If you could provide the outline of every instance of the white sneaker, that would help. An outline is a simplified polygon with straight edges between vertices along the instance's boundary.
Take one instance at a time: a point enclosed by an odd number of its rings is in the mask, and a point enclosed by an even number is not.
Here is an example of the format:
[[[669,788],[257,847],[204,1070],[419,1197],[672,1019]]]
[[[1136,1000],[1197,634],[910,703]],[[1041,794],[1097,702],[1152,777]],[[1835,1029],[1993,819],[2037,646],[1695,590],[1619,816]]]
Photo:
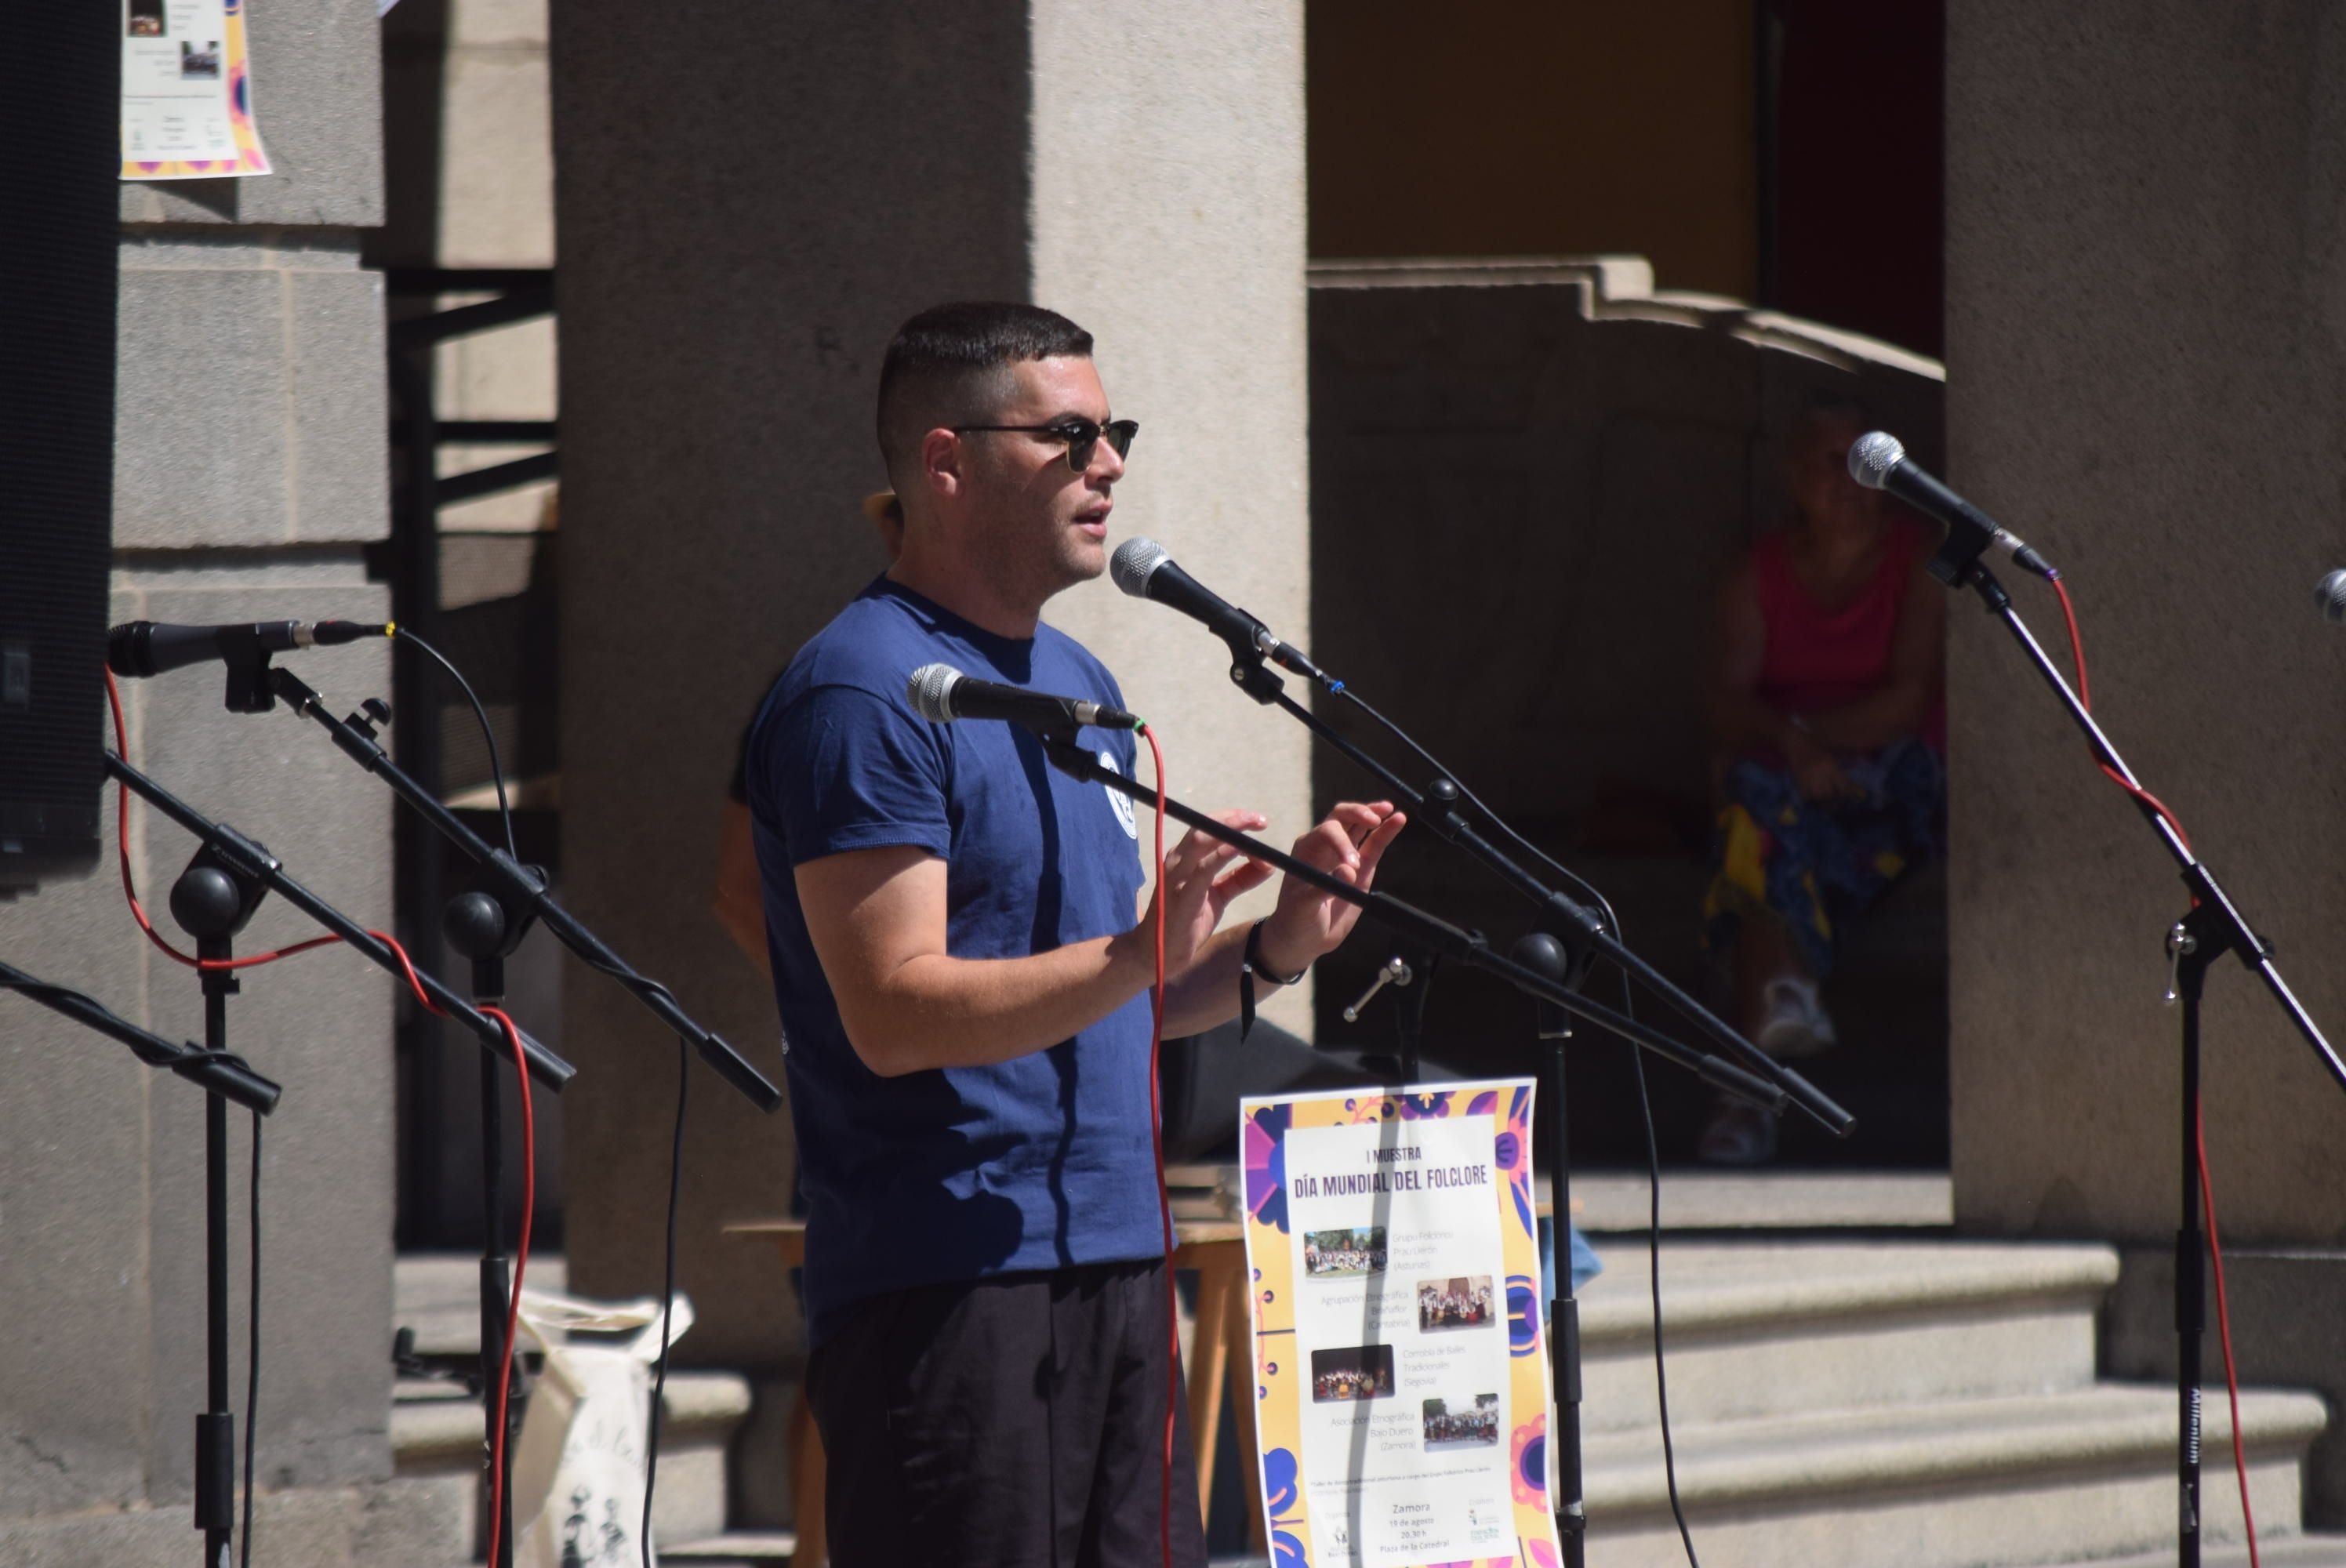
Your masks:
[[[1755,1041],[1768,1055],[1780,1060],[1793,1060],[1817,1055],[1838,1043],[1833,1022],[1819,1003],[1813,983],[1789,975],[1770,982],[1765,989],[1766,1013]]]

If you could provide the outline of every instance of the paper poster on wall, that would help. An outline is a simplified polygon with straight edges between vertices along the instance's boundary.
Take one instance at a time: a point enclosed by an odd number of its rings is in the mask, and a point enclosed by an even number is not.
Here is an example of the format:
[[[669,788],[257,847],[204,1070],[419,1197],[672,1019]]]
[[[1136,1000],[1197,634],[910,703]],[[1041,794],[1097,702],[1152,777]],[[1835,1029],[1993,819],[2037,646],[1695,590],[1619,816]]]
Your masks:
[[[1533,1081],[1517,1079],[1396,1091],[1245,1099],[1240,1105],[1259,1441],[1270,1556],[1284,1568],[1405,1568],[1472,1563],[1492,1568],[1552,1568],[1560,1561],[1546,1480],[1549,1394],[1530,1153]]]
[[[122,179],[152,180],[258,175],[270,171],[251,113],[251,86],[244,32],[244,0],[123,0]]]

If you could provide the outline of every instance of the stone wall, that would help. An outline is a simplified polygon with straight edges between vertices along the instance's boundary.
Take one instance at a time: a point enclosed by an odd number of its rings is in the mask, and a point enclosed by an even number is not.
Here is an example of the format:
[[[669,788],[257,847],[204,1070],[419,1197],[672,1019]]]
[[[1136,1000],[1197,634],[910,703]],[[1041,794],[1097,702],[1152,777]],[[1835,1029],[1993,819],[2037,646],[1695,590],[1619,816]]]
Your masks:
[[[277,172],[263,178],[124,185],[113,617],[214,623],[291,617],[383,619],[387,596],[365,578],[360,548],[385,532],[382,310],[378,280],[357,265],[357,230],[381,220],[375,9],[372,0],[313,0],[252,12],[250,35],[259,124]],[[0,1003],[0,1553],[12,1563],[129,1565],[187,1562],[199,1548],[189,1521],[192,1417],[203,1404],[202,1098],[190,1084],[141,1066],[118,1046],[15,1001]],[[392,1125],[391,984],[378,970],[328,950],[250,973],[230,1006],[230,1044],[286,1091],[263,1138],[263,1325],[256,1562],[301,1564],[410,1561],[452,1543],[389,1504]],[[305,722],[224,712],[216,666],[128,686],[131,758],[185,799],[267,842],[293,876],[366,924],[388,923],[391,799]],[[99,871],[0,910],[0,946],[15,963],[93,993],[124,1015],[176,1039],[201,1039],[203,1009],[193,975],[148,950],[121,901],[110,808]],[[193,842],[139,807],[131,815],[131,865],[158,921]],[[301,670],[341,708],[388,688],[388,661],[380,645],[299,656]],[[248,1115],[231,1115],[235,1400],[241,1441]],[[316,933],[304,918],[272,899],[238,942],[241,953]]]
[[[2346,555],[2346,453],[2334,440],[2346,396],[2346,9],[2334,5],[2034,5],[1955,0],[1948,31],[1949,464],[1951,482],[2063,566],[2084,626],[2097,717],[2150,789],[2173,807],[2332,1039],[2346,1038],[2346,974],[2333,960],[2346,909],[2337,694],[2346,681],[2346,642],[2317,618],[2309,590]],[[2123,796],[2095,771],[2072,728],[2004,634],[1968,602],[1950,616],[1953,1115],[1957,1222],[1972,1231],[2156,1240],[2176,1225],[2179,1130],[2177,1013],[2165,1005],[2164,932],[2188,903],[2171,860]],[[2253,977],[2229,960],[2210,973],[2206,1021],[2206,1138],[2226,1233],[2243,1243],[2336,1246],[2346,1237],[2346,1190],[2335,1178],[2346,1099]],[[2066,663],[2057,607],[2045,592],[2014,585],[2021,610]]]

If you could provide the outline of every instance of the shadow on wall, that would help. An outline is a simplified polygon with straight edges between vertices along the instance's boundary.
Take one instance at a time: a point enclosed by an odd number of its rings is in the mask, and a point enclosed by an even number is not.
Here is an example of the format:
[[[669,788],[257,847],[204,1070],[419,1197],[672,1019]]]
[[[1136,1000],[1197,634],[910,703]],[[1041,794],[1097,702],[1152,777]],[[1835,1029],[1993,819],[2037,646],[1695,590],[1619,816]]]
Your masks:
[[[1313,656],[1402,725],[1513,825],[1606,891],[1632,944],[1674,979],[1716,1004],[1726,998],[1698,942],[1710,824],[1706,698],[1714,593],[1741,550],[1784,514],[1780,437],[1821,392],[1862,401],[1926,467],[1941,467],[1943,372],[1936,362],[1882,342],[1707,296],[1658,293],[1641,259],[1318,263],[1311,278]],[[1848,948],[1830,995],[1846,1044],[1810,1073],[1861,1117],[1860,1133],[1842,1145],[1786,1125],[1787,1163],[1943,1164],[1946,1155],[1944,881],[1932,871],[1894,891]],[[1482,976],[1442,974],[1427,1013],[1427,1048],[1473,1072],[1534,1071],[1531,1003]],[[1525,929],[1530,908],[1466,858],[1421,830],[1395,847],[1382,885],[1504,945]],[[1574,1054],[1574,1158],[1609,1164],[1643,1162],[1625,1046],[1584,1033]],[[1389,1043],[1391,1009],[1341,1018],[1390,945],[1367,932],[1321,967],[1319,1038],[1323,1044]],[[1686,1152],[1705,1096],[1674,1067],[1650,1066],[1665,1159]],[[1315,791],[1321,799],[1372,787],[1355,766],[1323,747],[1316,755]],[[1617,1002],[1613,976],[1600,972],[1592,995]]]

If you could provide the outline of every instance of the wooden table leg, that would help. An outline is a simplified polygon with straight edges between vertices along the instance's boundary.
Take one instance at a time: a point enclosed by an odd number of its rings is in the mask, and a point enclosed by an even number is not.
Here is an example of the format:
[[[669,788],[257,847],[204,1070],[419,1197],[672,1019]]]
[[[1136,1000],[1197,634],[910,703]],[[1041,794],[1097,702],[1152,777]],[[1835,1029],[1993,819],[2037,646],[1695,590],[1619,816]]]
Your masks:
[[[819,1431],[801,1384],[792,1415],[790,1448],[791,1485],[796,1539],[791,1568],[822,1568],[828,1553],[823,1503],[828,1468]]]
[[[1231,1357],[1231,1344],[1228,1332],[1231,1300],[1238,1292],[1242,1264],[1235,1269],[1215,1251],[1209,1249],[1199,1268],[1192,1346],[1194,1365],[1188,1369],[1188,1413],[1197,1472],[1201,1526],[1210,1519],[1215,1458]]]
[[[1246,1503],[1249,1542],[1254,1553],[1267,1554],[1259,1435],[1257,1428],[1256,1367],[1252,1334],[1252,1300],[1241,1252],[1229,1297],[1225,1335],[1234,1352],[1229,1359],[1229,1379]]]

